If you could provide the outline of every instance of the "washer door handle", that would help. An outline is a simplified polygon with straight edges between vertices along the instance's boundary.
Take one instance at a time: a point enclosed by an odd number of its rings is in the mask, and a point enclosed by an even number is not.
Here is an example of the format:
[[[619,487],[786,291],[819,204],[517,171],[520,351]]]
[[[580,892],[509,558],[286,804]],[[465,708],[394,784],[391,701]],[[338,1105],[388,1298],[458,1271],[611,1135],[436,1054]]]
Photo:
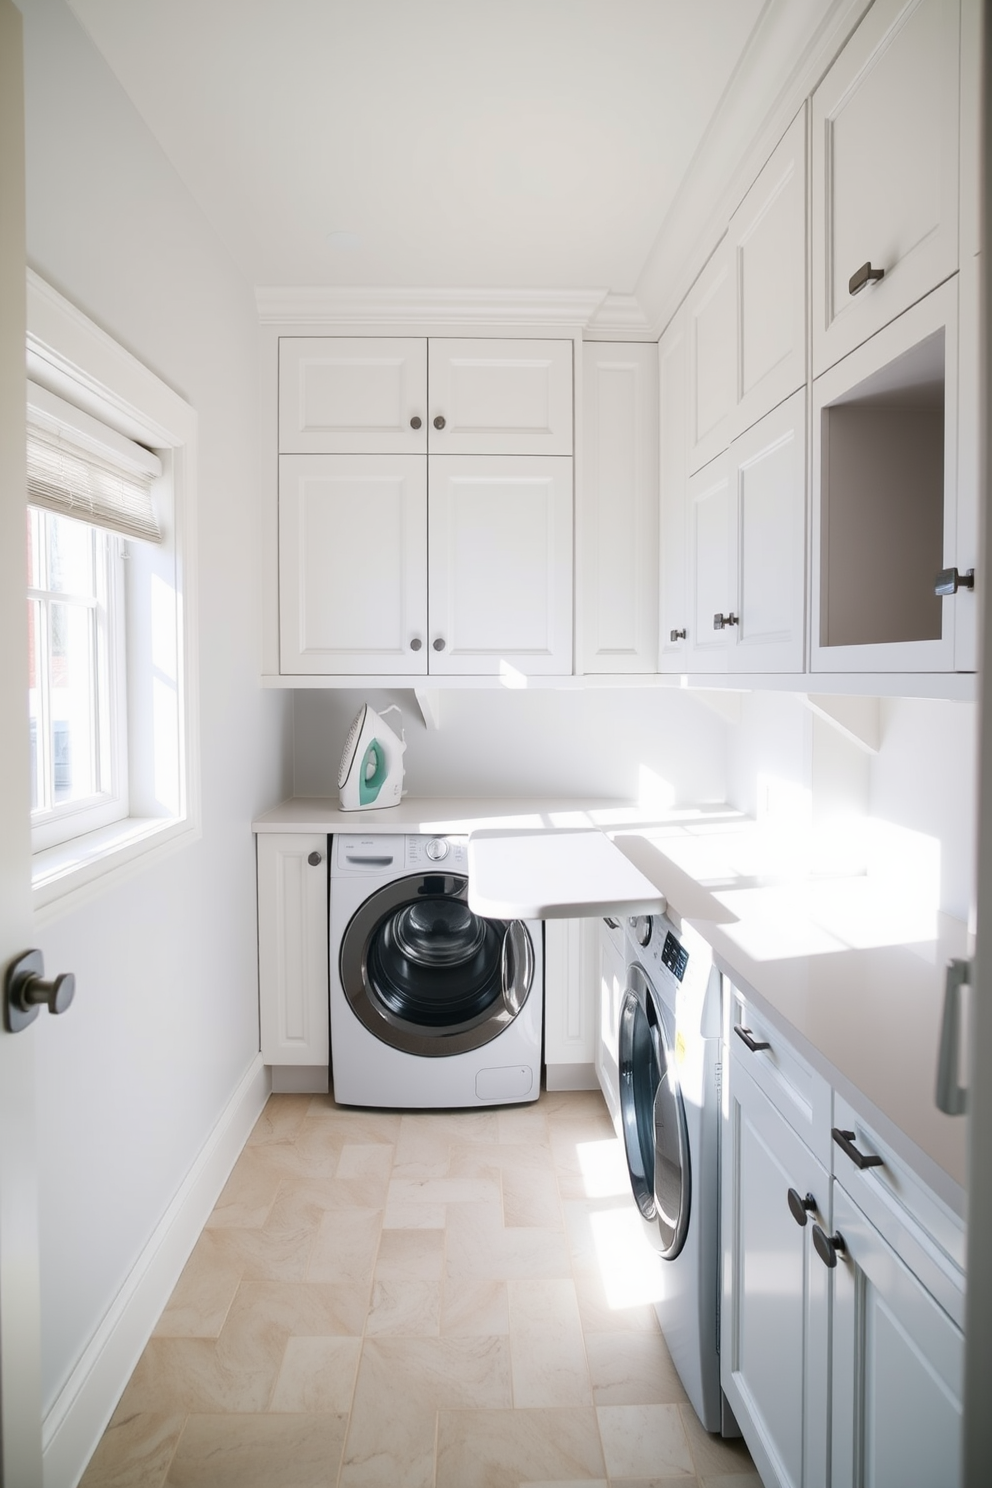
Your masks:
[[[503,1003],[512,1017],[516,1017],[523,1007],[532,984],[534,971],[534,954],[530,936],[522,922],[514,921],[508,925],[504,936],[501,953],[501,976]]]

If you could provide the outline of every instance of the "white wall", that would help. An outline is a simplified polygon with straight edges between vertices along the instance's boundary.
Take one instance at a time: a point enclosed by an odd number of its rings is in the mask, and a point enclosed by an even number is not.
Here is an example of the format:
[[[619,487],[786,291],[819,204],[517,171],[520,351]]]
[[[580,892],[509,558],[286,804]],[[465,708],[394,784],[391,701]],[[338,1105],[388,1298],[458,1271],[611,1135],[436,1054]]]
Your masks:
[[[532,691],[468,690],[441,694],[439,730],[426,730],[411,692],[298,691],[295,706],[295,794],[337,796],[337,769],[349,726],[364,700],[379,710],[395,701],[403,711],[407,743],[405,788],[411,795],[554,796],[594,796],[659,804],[724,801],[726,789],[725,766],[727,726],[696,701],[671,689],[609,689],[573,692],[536,689]]]
[[[921,850],[925,859],[939,853],[939,909],[967,921],[974,905],[977,725],[975,704],[921,699],[882,699],[880,705],[880,746],[877,753],[867,754],[812,714],[800,696],[757,692],[744,698],[741,724],[731,731],[727,794],[732,803],[754,815],[783,809],[806,810],[813,825],[823,828],[843,816],[853,824],[862,818],[909,835],[902,839],[906,852]]]
[[[31,266],[188,400],[199,414],[199,644],[203,838],[36,932],[49,972],[75,971],[77,1000],[64,1019],[41,1018],[38,1028],[44,1401],[49,1407],[258,1050],[254,853],[250,819],[289,791],[291,701],[258,688],[256,325],[252,295],[131,105],[62,0],[19,0],[25,19],[28,257]]]

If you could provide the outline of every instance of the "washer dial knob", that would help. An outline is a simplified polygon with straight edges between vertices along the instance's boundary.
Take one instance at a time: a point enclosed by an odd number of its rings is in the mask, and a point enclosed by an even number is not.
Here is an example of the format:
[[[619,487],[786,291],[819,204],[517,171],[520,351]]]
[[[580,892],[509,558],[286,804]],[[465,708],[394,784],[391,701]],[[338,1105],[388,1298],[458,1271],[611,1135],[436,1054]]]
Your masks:
[[[444,838],[435,838],[428,842],[425,849],[427,857],[432,861],[437,862],[442,860],[448,855],[449,849],[449,844]]]
[[[647,946],[651,939],[652,931],[652,917],[644,915],[629,918],[629,926],[637,944],[643,947]]]

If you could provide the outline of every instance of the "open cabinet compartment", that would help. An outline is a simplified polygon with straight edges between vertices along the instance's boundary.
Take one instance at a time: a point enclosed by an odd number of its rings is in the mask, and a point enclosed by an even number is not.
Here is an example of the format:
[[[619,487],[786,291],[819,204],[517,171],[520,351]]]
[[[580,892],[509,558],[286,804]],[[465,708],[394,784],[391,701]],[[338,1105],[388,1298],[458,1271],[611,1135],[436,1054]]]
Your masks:
[[[814,382],[812,670],[824,671],[878,671],[944,670],[953,667],[953,604],[935,595],[936,575],[953,561],[956,524],[957,296],[954,281],[929,296]]]

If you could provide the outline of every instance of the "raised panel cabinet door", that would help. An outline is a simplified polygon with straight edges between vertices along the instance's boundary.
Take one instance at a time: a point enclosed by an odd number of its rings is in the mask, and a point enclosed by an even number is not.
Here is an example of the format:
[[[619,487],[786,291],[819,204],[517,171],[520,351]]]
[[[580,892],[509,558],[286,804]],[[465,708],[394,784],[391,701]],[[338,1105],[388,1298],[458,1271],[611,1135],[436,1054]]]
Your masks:
[[[514,674],[569,674],[572,664],[572,461],[568,458],[548,458],[432,456],[429,460],[429,667],[432,674],[504,674],[511,682]]]
[[[687,644],[687,666],[690,671],[729,671],[736,642],[737,608],[736,571],[737,533],[736,488],[727,451],[689,478],[687,490],[689,621]]]
[[[692,287],[685,301],[688,342],[688,469],[692,474],[729,446],[732,414],[735,401],[735,349],[733,264],[729,237],[725,235]]]
[[[827,1273],[809,1243],[813,1223],[829,1226],[829,1178],[825,1170],[731,1054],[729,1118],[723,1158],[724,1271],[721,1319],[721,1380],[766,1488],[826,1488],[828,1381]],[[807,1224],[798,1223],[792,1206],[806,1204]]]
[[[736,332],[736,375],[734,433],[744,431],[806,382],[806,108],[805,103],[731,220],[729,234],[734,266],[734,317]]]
[[[428,447],[432,453],[469,454],[572,455],[573,445],[572,340],[430,339],[428,357],[429,403]]]
[[[802,387],[731,445],[730,462],[736,489],[738,533],[738,576],[739,622],[733,660],[736,669],[749,672],[803,671],[805,626],[806,392]]]
[[[659,672],[683,672],[685,667],[689,611],[687,587],[687,424],[688,348],[685,311],[681,308],[659,342],[659,548],[660,604]]]
[[[279,348],[279,447],[281,453],[406,453],[427,451],[427,352],[424,338],[336,337],[280,337]]]
[[[937,1484],[958,1485],[960,1477],[964,1347],[963,1332],[880,1235],[839,1183],[834,1185],[834,1226],[843,1243],[833,1272],[832,1343],[832,1488],[919,1488]]]
[[[421,456],[310,456],[280,456],[279,548],[281,673],[286,674],[424,674],[427,669],[426,459]]]
[[[258,834],[257,839],[257,866],[261,1050],[264,1062],[273,1065],[327,1065],[329,1055],[328,961],[328,906],[327,835],[310,834]]]
[[[597,673],[655,673],[657,666],[658,569],[656,561],[658,522],[658,356],[655,345],[592,343],[583,349],[583,387],[584,471],[581,486],[581,573],[582,671]]]
[[[598,921],[586,919],[560,919],[545,922],[545,1057],[548,1068],[548,1089],[588,1088],[594,1080]]]
[[[958,268],[960,0],[876,0],[813,96],[812,201],[813,372],[816,376],[949,276]],[[857,276],[866,264],[885,276],[857,288]]]

